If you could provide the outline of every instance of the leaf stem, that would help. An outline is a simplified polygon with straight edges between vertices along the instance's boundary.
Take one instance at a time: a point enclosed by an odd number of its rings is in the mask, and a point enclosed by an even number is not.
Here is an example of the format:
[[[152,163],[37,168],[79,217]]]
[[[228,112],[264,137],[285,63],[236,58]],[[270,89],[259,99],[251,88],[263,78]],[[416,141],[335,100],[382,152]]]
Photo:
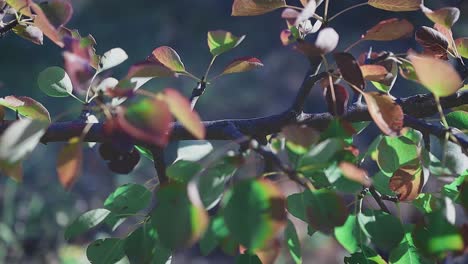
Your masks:
[[[206,80],[208,76],[209,72],[211,68],[214,63],[214,62],[217,57],[217,55],[213,56],[207,68],[206,72],[203,77],[202,79]]]
[[[349,7],[341,11],[334,15],[328,20],[329,22],[333,20],[339,16],[353,9],[363,6],[368,5],[368,3],[366,2],[362,3],[360,3]]]
[[[353,43],[344,50],[344,52],[348,52],[353,48],[362,42],[363,40],[361,37],[360,39]]]
[[[325,7],[323,19],[328,22],[327,18],[328,18],[329,1],[330,0],[326,0],[325,3]]]
[[[93,85],[94,80],[96,77],[96,76],[101,72],[97,70],[94,74],[90,81],[90,82],[89,86],[87,90],[85,102],[88,103],[89,103],[89,98],[90,92],[92,88],[92,83]]]

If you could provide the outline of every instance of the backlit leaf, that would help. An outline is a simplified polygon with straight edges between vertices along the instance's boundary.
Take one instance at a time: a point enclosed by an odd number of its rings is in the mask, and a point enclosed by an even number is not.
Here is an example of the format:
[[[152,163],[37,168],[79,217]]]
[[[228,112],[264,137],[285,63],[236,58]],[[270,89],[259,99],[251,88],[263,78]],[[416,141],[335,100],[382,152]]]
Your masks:
[[[72,16],[73,12],[72,4],[67,0],[47,0],[49,1],[40,3],[40,6],[47,18],[50,23],[56,28],[58,28],[68,23]]]
[[[380,169],[387,174],[391,175],[401,167],[410,164],[414,164],[418,160],[419,154],[418,146],[412,141],[408,138],[404,136],[398,137],[383,137],[377,146],[377,151],[375,157],[376,160]]]
[[[468,112],[464,111],[456,111],[449,113],[446,117],[447,122],[451,127],[455,127],[463,131],[468,131]],[[464,132],[467,133],[468,133],[468,132]]]
[[[275,185],[268,181],[264,180],[245,180],[234,185],[232,192],[228,199],[223,212],[225,223],[233,238],[241,244],[252,250],[260,249],[264,247],[275,238],[277,234],[286,224],[285,200],[281,192]]]
[[[284,236],[285,238],[285,242],[288,248],[290,254],[294,262],[294,263],[298,264],[302,263],[301,248],[300,240],[299,239],[295,228],[293,223],[289,220],[288,221],[287,227],[286,227]]]
[[[366,32],[362,37],[362,38],[366,40],[385,41],[389,41],[396,40],[402,38],[411,36],[414,29],[414,27],[411,23],[404,19],[400,20],[396,18],[391,19],[383,20],[373,27]]]
[[[57,166],[57,171],[60,182],[65,189],[69,190],[75,182],[79,176],[81,169],[83,159],[82,142],[79,137],[75,137],[70,139],[67,145],[60,151],[58,155]]]
[[[114,67],[122,63],[126,60],[127,60],[128,56],[124,50],[120,48],[114,48],[104,53],[100,60],[99,65],[98,71],[103,71]]]
[[[461,57],[462,56],[464,58],[468,58],[468,38],[459,38],[455,40],[457,50]]]
[[[60,47],[63,48],[64,44],[60,35],[55,27],[51,24],[46,15],[39,5],[35,3],[31,3],[31,9],[33,10],[36,15],[34,19],[34,26],[35,26],[41,30],[45,36],[46,36],[52,41]]]
[[[221,30],[216,30],[218,31],[212,31],[208,32],[207,39],[208,44],[209,48],[210,51],[213,56],[217,56],[230,50],[236,47],[244,40],[245,36],[246,35],[239,37],[235,36],[230,32],[225,31]]]
[[[390,250],[396,247],[404,237],[404,231],[403,226],[399,219],[392,215],[386,213],[382,211],[372,210],[368,209],[357,215],[358,222],[360,227],[363,232],[371,241],[374,244],[379,248],[385,250]]]
[[[253,57],[244,57],[235,60],[228,64],[223,71],[221,75],[244,72],[252,70],[258,68],[263,67],[263,63],[258,59]]]
[[[274,10],[285,6],[286,4],[285,0],[234,0],[232,8],[232,16],[249,16],[260,15]]]
[[[69,240],[73,239],[92,228],[98,225],[103,222],[106,217],[112,212],[106,209],[95,209],[84,213],[81,215],[72,222],[65,230],[65,240]]]
[[[175,50],[170,47],[166,46],[162,46],[157,48],[153,50],[151,59],[155,59],[162,64],[173,71],[178,72],[185,72],[185,67],[181,60],[180,56],[178,54]]]
[[[347,264],[387,264],[387,263],[379,254],[369,247],[365,246],[366,245],[361,245],[362,250],[359,252],[354,253],[349,257],[345,257],[344,259],[344,263]]]
[[[343,79],[353,85],[358,89],[363,90],[365,89],[365,83],[362,72],[359,65],[353,56],[348,53],[340,52],[334,54],[334,57]]]
[[[441,25],[447,28],[451,28],[458,20],[460,16],[460,11],[458,8],[454,7],[445,7],[434,11],[428,8],[423,5],[421,5],[421,9],[424,14],[433,22],[437,24]]]
[[[175,77],[177,76],[173,71],[162,64],[157,62],[146,61],[144,62],[137,63],[131,66],[127,74],[126,79],[130,79],[131,80],[134,78],[149,78],[164,77]]]
[[[407,11],[414,11],[419,10],[421,3],[422,5],[422,0],[368,0],[368,4],[376,8],[394,12]]]
[[[113,264],[125,257],[124,245],[125,241],[117,238],[106,238],[104,239],[99,239],[91,243],[88,247],[86,251],[86,255],[89,261],[93,264]]]
[[[164,89],[164,100],[167,104],[171,113],[175,116],[178,121],[197,139],[203,139],[205,136],[205,128],[198,114],[191,109],[190,102],[184,97],[176,90],[168,88]]]
[[[423,56],[411,55],[410,58],[419,80],[421,84],[422,84],[436,96],[441,97],[448,96],[456,92],[462,85],[462,81],[459,75],[452,65],[447,62],[433,58]]]
[[[389,186],[391,190],[397,194],[400,201],[411,201],[415,199],[420,193],[424,183],[424,179],[423,168],[418,164],[410,164],[401,167],[396,171],[395,171],[390,179]]]
[[[385,134],[391,136],[399,136],[403,127],[403,120],[404,116],[402,108],[397,104],[393,100],[389,95],[383,94],[376,92],[368,92],[363,94],[368,107],[368,110],[372,118],[376,124],[381,130]]]
[[[51,121],[49,112],[42,104],[29,97],[23,96],[18,96],[10,95],[12,96],[7,96],[3,98],[0,98],[0,105],[7,107],[17,112],[21,115],[31,119],[35,119],[43,121],[50,122]]]
[[[18,12],[21,14],[28,16],[32,16],[31,9],[30,11],[31,0],[5,0],[8,5],[12,7]]]
[[[61,68],[56,66],[55,66],[44,69],[39,75],[37,83],[40,89],[46,94],[53,97],[66,97],[72,94],[73,88],[71,80],[67,73]]]
[[[390,263],[399,264],[418,264],[431,263],[422,257],[419,251],[415,246],[411,234],[411,227],[409,233],[407,230],[404,238],[397,247],[393,249],[390,253],[389,259]]]
[[[355,214],[350,214],[347,218],[346,222],[341,226],[335,227],[334,234],[338,242],[350,253],[355,253],[360,249],[361,239],[365,235],[363,235],[357,222],[357,218]]]

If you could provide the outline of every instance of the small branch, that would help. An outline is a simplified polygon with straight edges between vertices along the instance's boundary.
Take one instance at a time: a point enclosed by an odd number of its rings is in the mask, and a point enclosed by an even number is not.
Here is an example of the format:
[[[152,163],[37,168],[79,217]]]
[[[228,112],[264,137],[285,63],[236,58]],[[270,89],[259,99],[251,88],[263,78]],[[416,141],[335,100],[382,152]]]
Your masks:
[[[164,160],[164,151],[162,148],[158,147],[154,147],[150,150],[152,151],[154,165],[156,170],[158,179],[159,181],[159,186],[168,182],[168,178],[166,174],[166,166]]]
[[[302,113],[305,103],[309,94],[311,90],[318,81],[327,76],[327,73],[325,72],[318,73],[321,63],[321,57],[316,57],[311,63],[311,69],[307,72],[302,84],[298,92],[291,108],[291,110],[298,114]]]
[[[194,109],[197,102],[200,96],[203,95],[204,92],[206,88],[206,83],[203,77],[202,79],[193,90],[190,98],[190,102],[192,110]]]
[[[371,194],[377,203],[383,211],[389,214],[391,213],[383,201],[381,196],[376,190],[374,186],[368,187]]]
[[[0,28],[0,37],[3,36],[13,29],[13,28],[19,24],[18,20],[16,19],[13,20],[8,23],[4,25],[6,26]]]

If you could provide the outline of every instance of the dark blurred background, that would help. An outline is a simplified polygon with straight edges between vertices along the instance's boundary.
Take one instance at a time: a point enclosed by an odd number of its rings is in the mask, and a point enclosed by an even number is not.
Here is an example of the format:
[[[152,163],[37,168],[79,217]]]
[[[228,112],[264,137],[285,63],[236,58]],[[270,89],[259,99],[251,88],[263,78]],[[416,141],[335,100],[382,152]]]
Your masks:
[[[288,107],[301,83],[308,66],[307,60],[289,47],[283,47],[279,38],[280,31],[286,27],[278,11],[255,17],[230,17],[232,0],[179,0],[165,1],[137,0],[127,1],[105,0],[73,0],[74,15],[67,27],[79,29],[82,35],[92,34],[98,42],[97,49],[99,55],[114,47],[121,47],[129,54],[129,60],[112,71],[116,78],[123,77],[131,64],[145,59],[155,47],[165,45],[173,47],[180,55],[188,70],[198,76],[203,74],[211,58],[206,43],[207,31],[221,29],[248,36],[240,46],[218,58],[211,73],[218,74],[231,59],[244,56],[254,56],[263,61],[264,67],[249,73],[231,75],[221,78],[211,85],[196,107],[204,120],[256,117],[280,112]],[[58,182],[55,169],[57,151],[62,144],[51,144],[47,146],[40,145],[24,164],[25,174],[24,183],[18,184],[4,177],[0,178],[0,263],[48,263],[85,263],[83,249],[91,237],[86,237],[71,246],[63,240],[63,229],[71,220],[84,211],[102,206],[102,201],[116,186],[128,182],[144,182],[153,177],[155,173],[150,162],[142,160],[136,170],[129,175],[114,175],[107,168],[94,149],[86,149],[82,176],[70,192],[63,191]],[[35,45],[12,34],[0,39],[0,93],[2,97],[10,94],[29,96],[43,103],[57,120],[71,120],[79,114],[80,104],[72,99],[50,98],[41,93],[36,84],[37,74],[46,67],[55,65],[62,66],[61,50],[47,39],[42,47]],[[382,11],[369,7],[363,7],[346,14],[333,21],[331,25],[341,35],[338,50],[342,50],[355,41],[368,29],[381,20],[395,17],[407,19],[417,26],[432,24],[419,12],[394,13]],[[417,48],[413,37],[388,43],[364,42],[351,51],[357,56],[372,46],[375,51],[390,50],[396,53],[404,53],[410,48]],[[188,96],[196,84],[192,80],[182,77],[178,79],[156,79],[145,85],[146,89],[155,91],[172,86]],[[391,92],[395,96],[406,96],[426,91],[421,87],[400,78]],[[322,112],[326,109],[320,89],[315,89],[308,99],[307,110],[313,112]],[[462,17],[453,29],[455,37],[468,36],[468,29],[465,14],[468,3],[461,3]],[[330,2],[330,14],[334,14],[346,7],[365,1],[342,0]],[[375,127],[370,127],[365,135],[356,140],[363,148],[378,133]],[[307,247],[316,248],[332,245],[327,237],[311,240]],[[464,1],[425,1],[427,6],[434,9]],[[321,250],[321,254],[327,254],[333,257],[333,262],[340,262],[342,255],[337,256],[335,250]],[[279,263],[289,262],[288,256],[280,258]],[[288,4],[300,5],[298,1],[288,0]]]

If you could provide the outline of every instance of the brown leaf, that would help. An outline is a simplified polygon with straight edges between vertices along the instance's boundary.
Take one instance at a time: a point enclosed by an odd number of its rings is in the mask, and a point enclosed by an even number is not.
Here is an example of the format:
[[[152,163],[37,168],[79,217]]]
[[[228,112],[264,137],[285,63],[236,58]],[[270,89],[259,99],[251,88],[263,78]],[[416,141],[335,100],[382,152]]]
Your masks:
[[[161,63],[162,64],[173,71],[178,72],[185,72],[185,67],[181,60],[180,56],[178,54],[175,50],[170,47],[166,46],[162,46],[157,48],[153,50],[152,55],[149,60],[154,60]]]
[[[345,114],[346,112],[348,102],[349,98],[349,94],[346,89],[346,88],[341,85],[337,84],[333,84],[333,88],[334,86],[335,102],[333,100],[333,95],[331,91],[331,87],[329,86],[325,88],[324,93],[325,96],[327,101],[328,110],[332,115],[336,116],[336,115],[340,116]],[[336,106],[336,113],[335,110],[334,103]]]
[[[35,3],[31,3],[31,9],[33,10],[36,15],[34,21],[34,25],[42,31],[45,36],[46,36],[52,41],[60,47],[63,48],[64,44],[61,37],[56,28],[52,25],[43,11],[39,5]]]
[[[368,176],[367,172],[364,170],[351,163],[347,162],[340,162],[339,167],[345,177],[351,180],[359,183],[363,185],[364,186],[369,187],[372,183],[371,179]]]
[[[252,16],[264,14],[285,6],[286,6],[285,0],[234,0],[232,7],[232,16]]]
[[[79,176],[81,169],[83,156],[82,147],[82,142],[80,138],[76,137],[70,139],[67,145],[62,149],[58,155],[57,167],[57,171],[60,182],[65,189],[69,190],[75,182]]]
[[[425,26],[423,26],[417,30],[415,34],[415,38],[418,43],[424,48],[424,54],[437,58],[446,60],[448,59],[447,50],[449,46],[449,42],[447,38],[443,34],[436,30]]]
[[[397,193],[400,201],[412,201],[418,196],[421,191],[424,181],[423,168],[418,164],[409,164],[402,167],[395,171],[390,179],[389,183],[389,187],[393,192]]]
[[[411,36],[414,29],[414,27],[411,23],[404,19],[400,20],[396,18],[385,20],[380,22],[376,25],[367,31],[362,37],[362,38],[366,40],[385,41],[389,41],[396,40],[402,38]]]
[[[423,5],[421,5],[421,9],[424,14],[432,21],[437,24],[441,25],[447,28],[451,28],[458,20],[460,16],[460,11],[458,8],[454,7],[445,7],[434,11],[428,8]]]
[[[376,8],[382,9],[384,10],[397,12],[402,11],[415,11],[419,9],[421,4],[422,4],[422,0],[368,0],[368,4]]]
[[[254,57],[243,57],[234,60],[227,65],[223,71],[221,75],[236,73],[244,72],[252,70],[258,68],[263,67],[263,63],[258,59]]]
[[[368,92],[363,94],[368,107],[368,111],[376,124],[381,130],[385,134],[389,136],[399,136],[403,127],[403,122],[404,116],[402,108],[397,104],[393,100],[389,95],[376,92]]]
[[[380,82],[384,80],[389,73],[385,67],[380,65],[374,65],[368,64],[370,65],[364,65],[360,66],[364,79],[371,81],[373,81]]]
[[[365,82],[359,65],[353,56],[350,53],[341,52],[333,54],[338,67],[344,80],[355,86],[356,89],[365,90]]]
[[[286,140],[287,140],[297,145],[299,145],[303,147],[308,148],[313,144],[317,143],[320,135],[318,131],[310,127],[305,126],[293,125],[288,125],[283,128],[281,132],[282,132]]]

